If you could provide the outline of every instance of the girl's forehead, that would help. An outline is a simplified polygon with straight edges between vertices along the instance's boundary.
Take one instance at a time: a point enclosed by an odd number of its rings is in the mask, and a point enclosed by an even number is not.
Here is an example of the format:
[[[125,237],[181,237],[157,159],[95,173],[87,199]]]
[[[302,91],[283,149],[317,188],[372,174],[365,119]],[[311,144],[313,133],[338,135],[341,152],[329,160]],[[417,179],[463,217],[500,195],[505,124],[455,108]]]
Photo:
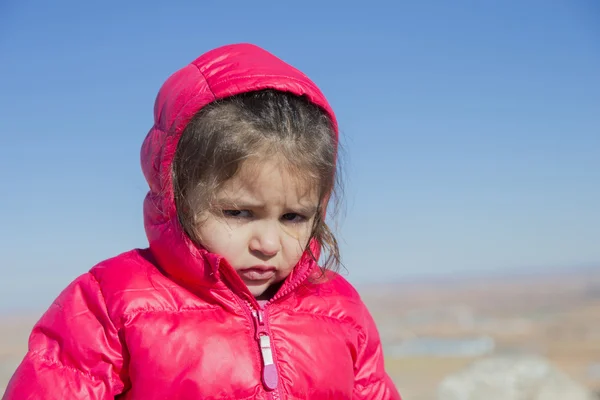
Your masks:
[[[309,173],[295,167],[284,161],[274,160],[266,160],[261,162],[257,161],[248,161],[243,163],[235,175],[224,184],[218,194],[219,199],[250,197],[262,200],[278,200],[287,199],[291,201],[318,201],[318,181]]]

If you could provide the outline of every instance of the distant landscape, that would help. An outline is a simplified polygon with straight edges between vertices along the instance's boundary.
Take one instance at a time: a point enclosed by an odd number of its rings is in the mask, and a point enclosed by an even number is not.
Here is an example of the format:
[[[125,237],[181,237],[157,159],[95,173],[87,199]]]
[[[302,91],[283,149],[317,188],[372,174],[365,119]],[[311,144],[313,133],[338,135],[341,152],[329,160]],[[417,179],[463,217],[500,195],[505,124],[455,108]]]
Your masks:
[[[595,391],[600,390],[600,267],[593,268],[566,269],[561,271],[467,276],[415,280],[408,282],[367,287],[362,290],[363,297],[370,307],[379,326],[386,352],[388,369],[405,398],[413,400],[435,400],[435,388],[444,377],[483,357],[494,354],[536,354],[547,358],[552,364],[575,380]]]
[[[483,274],[457,277],[420,279],[383,285],[370,285],[359,289],[377,321],[387,357],[387,369],[405,398],[411,400],[435,400],[437,386],[444,377],[463,368],[473,361],[492,354],[538,354],[548,359],[555,366],[575,380],[596,391],[600,391],[600,267],[524,274],[488,275]],[[26,349],[27,336],[38,315],[3,316],[0,326],[0,394]]]

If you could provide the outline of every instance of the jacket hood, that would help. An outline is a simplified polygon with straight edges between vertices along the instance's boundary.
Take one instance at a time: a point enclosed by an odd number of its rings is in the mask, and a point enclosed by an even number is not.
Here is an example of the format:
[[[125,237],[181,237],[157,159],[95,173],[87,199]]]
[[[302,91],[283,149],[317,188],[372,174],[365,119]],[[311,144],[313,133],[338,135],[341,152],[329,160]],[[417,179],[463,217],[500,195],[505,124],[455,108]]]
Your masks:
[[[300,71],[263,49],[251,44],[235,44],[217,48],[202,55],[170,76],[161,87],[154,104],[154,124],[144,140],[141,151],[141,164],[144,175],[149,185],[149,191],[144,201],[144,224],[151,251],[161,269],[174,280],[194,291],[201,287],[225,285],[221,275],[225,275],[227,280],[245,294],[249,294],[243,283],[218,254],[213,254],[194,244],[184,232],[178,220],[174,199],[171,169],[179,138],[190,120],[198,111],[211,102],[242,93],[266,89],[273,89],[305,96],[328,113],[334,127],[337,140],[338,131],[336,118],[325,97],[314,83]],[[307,275],[309,270],[316,265],[306,251],[284,286]],[[313,240],[311,247],[318,254],[319,248]]]

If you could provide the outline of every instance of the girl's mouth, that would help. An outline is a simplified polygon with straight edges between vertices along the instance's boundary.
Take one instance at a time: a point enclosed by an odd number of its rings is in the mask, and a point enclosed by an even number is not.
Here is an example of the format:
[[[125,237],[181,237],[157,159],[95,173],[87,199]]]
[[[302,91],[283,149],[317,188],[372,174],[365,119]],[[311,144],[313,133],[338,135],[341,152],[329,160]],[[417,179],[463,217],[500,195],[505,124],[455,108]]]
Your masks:
[[[275,276],[277,268],[270,266],[259,265],[251,267],[240,269],[236,272],[245,280],[254,281],[263,281],[271,279]]]

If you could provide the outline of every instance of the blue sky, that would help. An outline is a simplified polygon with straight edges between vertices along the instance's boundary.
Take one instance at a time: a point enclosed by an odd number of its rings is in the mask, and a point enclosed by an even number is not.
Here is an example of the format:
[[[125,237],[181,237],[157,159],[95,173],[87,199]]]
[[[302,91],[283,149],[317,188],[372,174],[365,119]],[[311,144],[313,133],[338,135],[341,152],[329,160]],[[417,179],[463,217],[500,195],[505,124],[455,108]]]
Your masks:
[[[210,48],[229,43],[253,41],[306,72],[323,90],[337,112],[345,145],[346,211],[339,233],[349,280],[359,283],[462,272],[600,265],[600,7],[595,1],[477,1],[369,2],[350,7],[347,2],[288,2],[108,1],[102,2],[9,0],[0,3],[0,172],[3,185],[0,200],[2,273],[0,283],[0,311],[44,307],[70,280],[103,259],[135,247],[146,246],[141,207],[147,187],[139,166],[139,147],[152,122],[152,105],[158,88],[170,74]]]

